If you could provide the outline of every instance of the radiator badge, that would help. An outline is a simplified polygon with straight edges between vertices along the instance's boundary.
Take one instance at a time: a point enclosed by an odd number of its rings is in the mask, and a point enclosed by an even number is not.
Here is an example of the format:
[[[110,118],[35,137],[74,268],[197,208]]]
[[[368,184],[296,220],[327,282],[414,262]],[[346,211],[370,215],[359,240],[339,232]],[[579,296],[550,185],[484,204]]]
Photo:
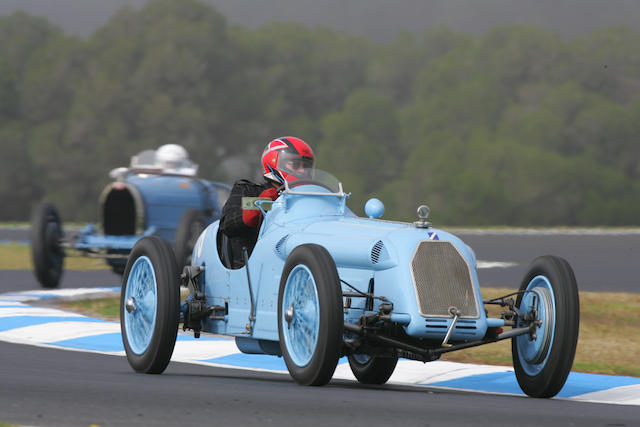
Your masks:
[[[428,240],[439,240],[439,239],[438,235],[434,232],[428,232]]]

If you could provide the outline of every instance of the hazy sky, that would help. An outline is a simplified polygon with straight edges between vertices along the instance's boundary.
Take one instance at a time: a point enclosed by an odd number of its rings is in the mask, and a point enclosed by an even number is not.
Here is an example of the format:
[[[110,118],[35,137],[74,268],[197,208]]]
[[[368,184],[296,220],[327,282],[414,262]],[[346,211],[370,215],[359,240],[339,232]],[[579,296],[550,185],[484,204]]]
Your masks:
[[[446,25],[458,31],[481,33],[491,26],[512,23],[525,23],[552,29],[564,35],[579,35],[599,27],[625,24],[640,30],[640,0],[392,0],[203,0],[214,5],[232,22],[253,28],[270,21],[297,21],[311,26],[322,25],[367,36],[380,41],[390,40],[401,29],[420,33],[433,26]],[[45,17],[70,33],[86,36],[108,21],[115,11],[124,5],[139,7],[147,0],[0,0],[0,15],[6,15],[18,10]]]

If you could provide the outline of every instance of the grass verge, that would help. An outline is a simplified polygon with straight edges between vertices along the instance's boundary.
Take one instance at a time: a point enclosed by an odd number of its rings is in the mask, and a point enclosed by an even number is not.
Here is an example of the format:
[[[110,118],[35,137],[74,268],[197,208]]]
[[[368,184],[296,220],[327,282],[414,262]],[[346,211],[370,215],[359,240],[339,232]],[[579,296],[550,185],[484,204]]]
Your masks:
[[[70,301],[64,301],[59,303],[59,306],[65,309],[77,312],[91,316],[95,316],[111,320],[119,321],[119,297],[107,297],[109,298],[85,299]]]
[[[16,243],[0,244],[0,270],[29,270],[33,269],[33,265],[30,246],[25,244]],[[106,269],[110,267],[101,259],[82,257],[65,257],[64,269],[69,270],[91,270]]]
[[[637,356],[640,351],[640,294],[623,293],[580,292],[581,318],[578,345],[573,370],[582,372],[640,377],[640,368],[637,362]],[[443,355],[442,360],[471,363],[512,366],[511,340],[506,340],[500,342],[468,349]],[[86,313],[94,313],[101,317],[110,318],[117,321],[119,317],[119,298],[101,298],[101,299],[66,302],[62,304],[65,308]],[[512,292],[508,289],[482,288],[483,298],[493,298]],[[490,316],[498,316],[499,307],[489,306]]]

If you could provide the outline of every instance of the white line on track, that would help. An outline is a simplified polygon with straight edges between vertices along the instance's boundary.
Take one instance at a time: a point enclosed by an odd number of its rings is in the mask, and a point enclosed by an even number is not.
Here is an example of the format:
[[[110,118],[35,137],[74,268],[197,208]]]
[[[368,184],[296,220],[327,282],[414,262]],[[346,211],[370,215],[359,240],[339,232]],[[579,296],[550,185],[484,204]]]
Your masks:
[[[478,260],[476,265],[478,269],[501,268],[508,268],[513,267],[518,265],[518,263],[512,262],[508,262],[488,261],[484,261]]]
[[[598,403],[610,403],[626,405],[640,405],[640,385],[630,385],[597,392],[589,393],[574,397],[571,399],[573,400]]]
[[[238,353],[238,349],[233,339],[222,339],[221,340],[211,341],[177,341],[174,350],[172,360],[182,360],[186,361],[203,360],[227,356]]]
[[[40,342],[49,343],[109,333],[120,333],[120,324],[113,322],[75,322],[77,321],[68,322],[62,321],[28,326],[12,329],[6,331],[0,332],[0,338],[8,340],[20,338],[20,339],[32,342]]]
[[[42,307],[36,307],[26,305],[18,307],[0,307],[0,318],[5,317],[27,316],[46,317],[66,317],[81,318],[86,316],[77,313],[69,312],[52,308]]]

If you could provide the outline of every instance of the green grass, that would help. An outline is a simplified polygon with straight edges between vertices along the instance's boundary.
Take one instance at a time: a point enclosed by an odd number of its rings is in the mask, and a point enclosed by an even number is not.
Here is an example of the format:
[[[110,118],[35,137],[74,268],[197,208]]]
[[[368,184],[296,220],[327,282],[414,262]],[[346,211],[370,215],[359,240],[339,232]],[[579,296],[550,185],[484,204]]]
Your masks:
[[[61,307],[90,315],[96,315],[100,317],[115,320],[119,320],[119,304],[120,300],[119,297],[108,297],[110,298],[85,299],[74,301],[64,301],[59,304]]]
[[[31,224],[29,221],[0,221],[0,228],[30,228]],[[71,228],[77,228],[84,227],[88,221],[65,221],[63,225],[64,229]]]
[[[614,375],[640,377],[640,369],[639,367],[623,365],[616,365],[611,363],[589,362],[575,361],[573,367],[573,371],[595,373],[604,373]]]
[[[0,270],[28,270],[33,269],[31,253],[31,246],[18,243],[0,244]],[[102,259],[82,257],[68,257],[65,258],[64,270],[93,270],[110,268]]]
[[[640,352],[640,294],[621,293],[580,292],[581,320],[578,345],[573,370],[582,372],[640,377],[640,368],[637,362],[637,356]],[[471,363],[512,366],[511,340],[505,340],[500,342],[472,348],[443,355],[442,360]],[[84,300],[62,303],[65,308],[88,313],[94,313],[99,316],[119,320],[119,297]],[[491,298],[510,293],[510,289],[482,288],[483,298]],[[490,306],[489,315],[496,316],[498,307]]]
[[[0,222],[0,227],[5,228],[25,227],[29,227],[31,223],[24,221],[2,221],[4,222]]]

